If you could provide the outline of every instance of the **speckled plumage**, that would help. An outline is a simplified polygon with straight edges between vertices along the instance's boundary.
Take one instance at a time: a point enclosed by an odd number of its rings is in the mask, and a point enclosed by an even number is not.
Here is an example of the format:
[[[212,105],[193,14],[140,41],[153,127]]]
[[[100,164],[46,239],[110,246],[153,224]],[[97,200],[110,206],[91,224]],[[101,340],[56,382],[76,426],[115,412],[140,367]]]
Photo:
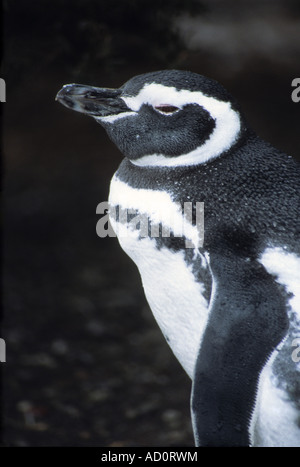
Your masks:
[[[133,78],[118,90],[69,85],[61,90],[57,98],[65,105],[95,117],[125,156],[111,183],[110,202],[112,207],[130,209],[159,225],[159,236],[142,238],[140,225],[115,217],[111,219],[123,248],[138,266],[148,302],[169,344],[193,381],[191,406],[196,445],[205,446],[300,446],[300,364],[292,360],[292,340],[300,334],[300,173],[299,164],[260,139],[248,126],[236,102],[224,88],[214,81],[196,74],[171,70],[146,74]],[[193,222],[179,239],[175,227],[168,238],[161,235],[171,211],[178,217],[185,202],[204,203],[204,241],[200,244],[195,240]],[[185,242],[190,235],[194,248],[187,248]],[[188,221],[183,214],[183,224]]]

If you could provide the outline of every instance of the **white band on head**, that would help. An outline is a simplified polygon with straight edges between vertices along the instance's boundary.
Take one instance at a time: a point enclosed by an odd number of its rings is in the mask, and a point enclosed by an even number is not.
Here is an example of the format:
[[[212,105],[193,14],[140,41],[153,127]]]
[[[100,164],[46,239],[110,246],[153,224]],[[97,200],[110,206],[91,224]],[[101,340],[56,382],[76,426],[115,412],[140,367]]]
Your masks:
[[[181,156],[173,157],[167,157],[161,154],[157,154],[147,155],[135,160],[130,161],[134,164],[140,166],[157,166],[172,167],[194,165],[204,163],[218,156],[230,148],[236,140],[239,134],[241,125],[239,114],[231,106],[229,102],[220,101],[215,98],[208,97],[199,91],[177,90],[173,87],[164,86],[160,84],[152,83],[145,86],[136,97],[122,97],[125,102],[132,110],[137,111],[145,103],[155,106],[162,102],[169,103],[174,106],[181,107],[188,104],[198,104],[206,110],[215,121],[215,127],[209,138],[200,146],[194,150]]]
[[[119,119],[131,116],[137,116],[139,110],[144,103],[155,107],[162,104],[167,104],[181,108],[188,104],[197,104],[204,108],[215,121],[215,127],[209,138],[200,146],[194,150],[181,156],[167,157],[162,154],[155,154],[147,155],[135,160],[130,161],[137,166],[146,166],[169,167],[185,166],[201,164],[215,158],[230,148],[236,141],[240,132],[241,125],[239,113],[232,109],[230,102],[225,102],[212,97],[208,97],[199,91],[178,90],[174,87],[170,87],[155,83],[146,84],[136,96],[121,96],[126,104],[132,111],[95,119],[103,122],[112,123]]]

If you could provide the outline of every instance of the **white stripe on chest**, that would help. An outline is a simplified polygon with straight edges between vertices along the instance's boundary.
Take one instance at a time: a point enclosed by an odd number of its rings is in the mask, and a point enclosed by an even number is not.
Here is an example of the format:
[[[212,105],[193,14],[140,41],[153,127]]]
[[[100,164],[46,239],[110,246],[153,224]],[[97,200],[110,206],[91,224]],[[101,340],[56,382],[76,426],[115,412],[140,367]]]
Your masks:
[[[283,248],[267,248],[260,259],[261,264],[265,267],[268,272],[276,277],[276,281],[284,286],[287,292],[293,294],[289,302],[291,308],[297,315],[300,321],[300,258],[296,254],[285,252]]]
[[[281,248],[267,248],[261,257],[260,261],[269,273],[274,275],[276,281],[285,287],[286,291],[292,295],[289,301],[290,309],[288,313],[290,319],[293,323],[290,328],[288,335],[271,357],[269,361],[261,373],[256,407],[251,426],[252,437],[253,441],[256,446],[266,446],[287,447],[292,446],[300,447],[300,432],[299,421],[300,413],[282,388],[278,387],[277,378],[273,370],[274,363],[284,345],[288,345],[295,336],[300,337],[300,258],[294,254],[288,253]],[[292,362],[292,353],[293,349],[291,346],[290,355],[286,363],[287,366],[293,368],[293,373],[295,380],[299,381],[300,375],[300,363],[296,364]]]
[[[184,237],[196,248],[201,247],[203,243],[202,226],[192,225],[189,221],[182,213],[182,208],[180,204],[173,201],[171,196],[165,191],[136,188],[132,188],[127,184],[118,179],[115,174],[110,183],[109,204],[110,207],[119,206],[123,209],[130,210],[137,210],[141,215],[145,215],[153,225],[163,224],[166,229],[173,232],[175,237]],[[125,230],[120,228],[120,222],[116,228],[117,237],[130,235],[130,226]],[[112,216],[110,218],[112,222]]]
[[[164,247],[157,249],[155,238],[139,238],[139,231],[133,228],[130,224],[118,223],[111,216],[110,220],[113,228],[116,232],[121,246],[136,264],[140,272],[146,297],[154,316],[174,353],[188,374],[192,377],[201,338],[206,326],[208,314],[208,306],[207,301],[203,296],[204,286],[196,281],[191,267],[186,264],[184,257],[184,251],[175,252]],[[132,188],[114,176],[111,183],[109,199],[109,206],[120,206],[124,209],[134,209],[145,214],[156,223],[167,224],[172,213],[172,229],[175,228],[177,234],[188,234],[196,245],[198,241],[198,229],[185,221],[179,208],[172,200],[171,196],[165,192]]]

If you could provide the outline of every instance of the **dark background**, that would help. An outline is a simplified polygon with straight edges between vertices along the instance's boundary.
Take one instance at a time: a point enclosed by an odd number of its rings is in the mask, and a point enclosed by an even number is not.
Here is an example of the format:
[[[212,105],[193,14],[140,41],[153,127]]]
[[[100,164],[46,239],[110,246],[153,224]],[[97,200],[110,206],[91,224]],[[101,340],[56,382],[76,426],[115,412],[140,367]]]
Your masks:
[[[1,335],[7,346],[7,362],[1,364],[3,379],[2,445],[8,446],[193,446],[189,412],[190,382],[164,341],[146,303],[137,270],[113,238],[100,239],[96,235],[96,204],[107,199],[110,179],[121,160],[121,155],[108,139],[103,129],[91,119],[69,111],[54,101],[55,95],[62,85],[71,82],[117,87],[136,74],[167,68],[187,69],[219,80],[239,100],[252,127],[263,137],[300,160],[299,129],[300,104],[291,101],[292,79],[300,76],[300,9],[298,1],[284,0],[252,1],[188,0],[129,0],[43,0],[7,0],[3,4],[5,14],[2,76],[7,82],[7,103],[0,103],[4,118],[2,129],[4,203],[3,268],[4,312]]]

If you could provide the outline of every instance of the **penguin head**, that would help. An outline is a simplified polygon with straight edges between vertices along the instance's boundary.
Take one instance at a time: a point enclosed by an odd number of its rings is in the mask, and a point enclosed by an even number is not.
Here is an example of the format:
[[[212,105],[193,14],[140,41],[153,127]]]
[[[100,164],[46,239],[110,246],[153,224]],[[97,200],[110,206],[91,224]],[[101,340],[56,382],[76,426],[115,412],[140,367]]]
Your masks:
[[[166,70],[135,76],[118,89],[104,88],[73,84],[65,85],[56,96],[57,100],[67,107],[91,116],[104,127],[110,138],[125,156],[134,164],[140,166],[158,166],[171,167],[201,164],[217,157],[230,149],[238,140],[241,134],[241,117],[237,106],[232,97],[220,84],[213,80],[192,72],[172,70]]]

